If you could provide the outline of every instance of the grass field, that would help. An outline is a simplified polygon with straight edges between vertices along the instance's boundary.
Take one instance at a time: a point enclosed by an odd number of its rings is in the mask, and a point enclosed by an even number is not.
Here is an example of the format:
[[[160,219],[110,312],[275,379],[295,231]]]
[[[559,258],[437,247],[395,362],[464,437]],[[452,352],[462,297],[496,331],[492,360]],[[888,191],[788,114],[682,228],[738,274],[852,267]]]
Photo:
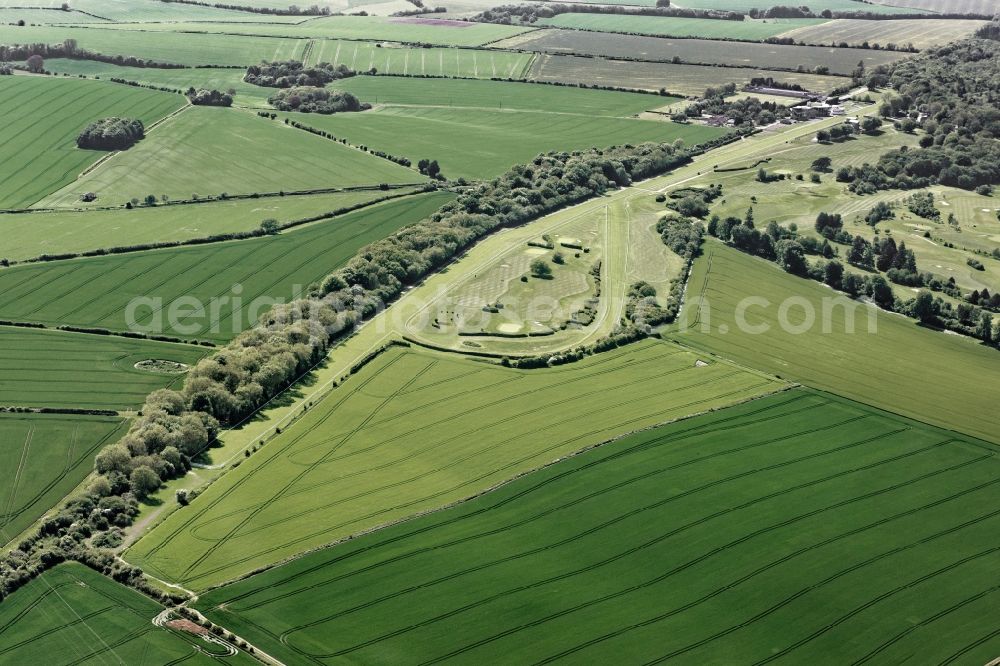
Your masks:
[[[839,19],[822,24],[804,27],[790,31],[782,36],[813,44],[840,44],[859,45],[865,43],[885,45],[891,43],[902,46],[910,45],[919,49],[924,49],[937,46],[968,37],[981,26],[985,25],[985,21],[969,20],[919,19],[875,20]]]
[[[825,23],[828,19],[769,19],[737,21],[668,17],[632,16],[607,14],[563,13],[550,18],[539,20],[537,24],[561,28],[679,37],[707,38],[721,38],[756,41],[779,35],[795,29]]]
[[[165,360],[192,365],[209,351],[186,345],[56,331],[0,326],[0,406],[17,406],[125,410],[138,408],[150,392],[163,387],[180,385],[184,375],[156,373],[137,369],[133,365],[144,360]]]
[[[676,56],[685,62],[710,64],[739,65],[759,68],[776,67],[785,68],[802,66],[809,71],[820,65],[828,67],[832,73],[850,75],[862,60],[868,68],[893,62],[907,55],[903,53],[871,50],[763,44],[691,39],[676,39],[581,31],[545,29],[495,44],[499,48],[516,44],[516,48],[556,53],[574,53],[623,58],[668,61]],[[779,73],[771,74],[779,79],[783,75]]]
[[[280,125],[239,110],[205,107],[189,107],[156,128],[137,146],[115,155],[66,187],[38,202],[36,207],[80,207],[81,193],[92,192],[99,196],[92,205],[123,205],[131,199],[143,200],[149,193],[158,198],[165,195],[172,199],[189,199],[194,195],[246,194],[366,185],[416,183],[427,180],[413,170],[317,136]]]
[[[309,284],[320,279],[347,261],[363,246],[430,215],[453,196],[448,193],[428,193],[391,201],[274,236],[162,250],[16,266],[0,272],[0,318],[126,330],[131,299],[162,299],[160,305],[148,300],[134,312],[137,324],[161,334],[194,339],[227,340],[251,324],[275,302],[303,296]],[[193,298],[205,309],[199,312],[177,305]],[[217,311],[211,309],[215,298],[231,300],[219,301]]]
[[[93,460],[96,452],[125,433],[125,419],[110,417],[46,414],[0,413],[0,440],[4,444],[0,449],[0,532],[0,547],[13,539],[74,488],[93,470]]]
[[[531,78],[540,81],[558,82],[575,84],[615,86],[656,91],[664,88],[670,92],[683,95],[702,95],[707,87],[733,83],[740,87],[746,85],[753,77],[772,77],[777,80],[800,85],[809,91],[824,92],[844,85],[845,79],[841,77],[745,68],[732,68],[651,62],[635,62],[563,55],[542,54],[538,56],[532,69]],[[743,45],[734,44],[734,50]]]
[[[58,10],[65,4],[71,5],[73,12],[49,11],[46,23],[61,23],[80,22],[94,19],[80,18],[82,11],[111,21],[134,22],[157,21],[261,21],[274,22],[289,21],[296,22],[301,21],[302,17],[286,17],[228,10],[205,6],[163,2],[159,0],[74,0],[68,4],[60,0],[31,0],[30,7],[45,7]],[[24,0],[0,0],[0,6],[21,7],[26,6]],[[250,4],[242,1],[228,4]]]
[[[160,577],[200,590],[329,542],[463,498],[566,454],[629,431],[737,401],[779,388],[780,383],[722,362],[696,368],[697,356],[671,345],[651,341],[553,370],[515,371],[454,356],[394,348],[379,357],[234,471],[219,479],[188,508],[173,514],[129,550],[127,559]]]
[[[991,407],[1000,396],[997,386],[983,379],[1000,370],[1000,354],[971,340],[922,329],[914,321],[861,304],[829,307],[830,315],[824,316],[824,297],[837,298],[836,294],[818,283],[790,276],[773,264],[749,256],[710,240],[704,256],[697,260],[688,289],[689,303],[701,296],[710,306],[708,317],[689,304],[682,319],[688,330],[669,335],[680,342],[778,375],[911,417],[998,443],[1000,417]],[[806,323],[809,309],[815,314],[815,323],[802,334],[793,332]],[[740,326],[735,310],[742,300],[746,326]],[[869,314],[877,311],[876,334],[871,334]],[[788,298],[782,315],[788,326],[782,329],[779,311]],[[850,323],[849,311],[854,313],[853,334]],[[755,327],[768,325],[768,329],[754,333]],[[768,301],[743,301],[751,297]]]
[[[1000,639],[989,617],[1000,593],[994,573],[1000,562],[995,535],[1000,526],[1000,465],[993,447],[824,394],[799,389],[634,435],[556,464],[462,505],[373,533],[201,596],[197,607],[290,664],[415,662],[604,663],[902,663],[918,654],[920,663],[986,663],[1000,648]]]
[[[0,208],[25,208],[71,181],[80,171],[106,154],[102,151],[83,150],[76,147],[76,139],[81,130],[94,120],[115,115],[138,118],[148,125],[182,106],[185,100],[177,95],[99,82],[75,80],[53,80],[40,77],[7,76],[0,79],[0,111],[5,121],[0,129],[0,141],[5,157],[0,167]]]
[[[372,113],[339,114],[328,116],[293,114],[289,116],[310,126],[326,130],[354,145],[364,146],[407,157],[415,164],[422,158],[437,159],[446,178],[493,178],[516,164],[528,162],[540,153],[552,150],[573,150],[650,141],[671,142],[679,138],[689,145],[697,144],[721,135],[725,131],[705,126],[560,113],[520,112],[466,108],[404,107],[388,107]],[[648,102],[655,106],[657,98],[649,97]]]
[[[5,24],[17,23],[22,20],[27,24],[42,24],[83,23],[95,23],[99,24],[106,23],[103,19],[76,10],[64,11],[57,9],[23,8],[4,7],[0,2],[0,23]]]
[[[0,662],[13,664],[42,663],[56,665],[117,663],[122,664],[155,664],[168,665],[253,664],[258,662],[242,653],[227,657],[228,648],[181,632],[155,626],[151,620],[165,609],[154,601],[78,563],[70,562],[46,572],[0,605]]]
[[[324,194],[302,195],[206,202],[194,205],[175,205],[112,210],[66,211],[37,211],[0,216],[0,233],[4,240],[0,258],[23,260],[46,254],[54,255],[138,244],[188,240],[212,235],[255,230],[263,220],[271,218],[283,223],[324,213],[412,190],[403,189],[386,192],[374,189]]]
[[[827,9],[838,12],[865,12],[885,14],[913,13],[913,9],[877,4],[855,0],[803,0],[798,6],[805,6],[817,14]],[[686,8],[747,12],[752,8],[762,9],[761,0],[682,0],[672,4]],[[892,4],[904,4],[893,0]],[[939,5],[942,0],[934,0]]]

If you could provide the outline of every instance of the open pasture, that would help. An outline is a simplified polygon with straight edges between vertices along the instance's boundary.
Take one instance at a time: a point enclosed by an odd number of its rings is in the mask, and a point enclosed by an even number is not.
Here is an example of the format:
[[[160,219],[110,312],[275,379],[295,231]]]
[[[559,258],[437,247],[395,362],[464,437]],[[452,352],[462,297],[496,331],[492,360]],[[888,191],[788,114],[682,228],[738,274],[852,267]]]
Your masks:
[[[723,129],[664,122],[558,113],[526,112],[444,107],[387,107],[371,113],[338,114],[329,116],[292,114],[295,120],[330,132],[338,138],[346,138],[351,144],[368,147],[407,157],[415,164],[422,158],[437,159],[446,178],[489,178],[497,176],[515,164],[528,162],[540,153],[552,150],[571,150],[650,141],[667,142],[682,138],[687,145],[697,144],[723,134]],[[655,104],[657,98],[650,97],[649,102]]]
[[[315,188],[340,188],[364,185],[420,183],[426,179],[415,171],[344,145],[237,110],[192,106],[166,121],[130,150],[120,152],[62,189],[37,203],[38,208],[75,208],[81,206],[80,197],[85,192],[97,193],[97,199],[92,205],[123,205],[133,199],[141,201],[151,194],[159,200],[164,196],[174,200],[186,200],[198,195],[246,194],[305,190]]]
[[[596,84],[656,91],[662,89],[681,95],[702,95],[708,87],[735,83],[739,88],[749,83],[754,77],[772,77],[776,80],[799,85],[810,91],[824,92],[843,86],[846,79],[839,77],[760,69],[719,67],[650,62],[635,62],[563,55],[542,54],[537,57],[530,77],[536,80],[589,85]]]
[[[124,434],[127,421],[114,417],[52,414],[0,413],[0,523],[0,547],[12,540],[74,488],[93,470],[93,459],[98,451]]]
[[[391,201],[268,237],[125,254],[22,265],[0,271],[0,319],[128,330],[130,318],[146,332],[190,339],[225,341],[254,323],[274,303],[304,296],[307,286],[324,277],[352,257],[363,246],[430,215],[453,196],[448,193],[427,193]],[[193,299],[201,304],[202,310],[179,304]],[[128,307],[134,299],[141,299],[135,308]]]
[[[463,504],[360,537],[202,595],[196,605],[211,618],[240,633],[289,664],[377,663],[393,661],[475,663],[660,663],[900,663],[917,653],[925,663],[986,663],[1000,647],[990,616],[1000,592],[993,573],[1000,564],[1000,551],[994,537],[1000,526],[1000,464],[991,446],[822,393],[797,389],[626,437],[553,465]]]
[[[822,24],[798,28],[782,35],[808,44],[837,44],[860,45],[866,43],[884,45],[912,46],[918,49],[926,49],[968,37],[987,22],[978,20],[952,19],[917,19],[873,20],[839,19]]]
[[[552,370],[518,371],[478,361],[414,349],[391,348],[327,396],[294,424],[198,497],[189,508],[174,513],[128,551],[127,559],[160,577],[199,591],[321,545],[477,494],[499,483],[565,455],[620,434],[779,389],[781,382],[722,362],[697,367],[698,356],[672,345],[648,341]]]
[[[223,664],[253,664],[258,663],[243,653],[229,655],[229,648],[193,635],[154,625],[152,620],[165,609],[149,598],[75,562],[68,562],[42,574],[0,605],[0,662],[15,664],[45,664],[62,666],[105,663],[204,666]]]
[[[191,365],[208,353],[207,349],[186,345],[125,338],[16,327],[0,326],[0,406],[13,406],[121,410],[138,409],[148,394],[159,388],[180,386],[185,375],[147,371],[135,368],[136,363],[147,360],[162,360]]]
[[[689,63],[735,65],[758,68],[796,68],[800,65],[809,72],[819,66],[826,66],[834,74],[851,75],[860,60],[869,68],[893,62],[907,55],[903,53],[871,50],[747,43],[692,39],[676,39],[584,31],[545,29],[515,38],[518,48],[554,53],[571,53],[668,62],[675,57]],[[780,79],[788,74],[772,71],[771,76]],[[514,39],[493,45],[499,48],[509,43],[513,46]]]
[[[553,17],[539,20],[537,24],[561,28],[678,37],[705,38],[721,38],[738,40],[757,41],[780,35],[791,30],[825,23],[827,19],[747,19],[743,21],[668,17],[634,16],[609,14],[563,13]]]
[[[696,260],[688,290],[689,298],[679,323],[680,331],[667,336],[690,346],[891,411],[998,443],[1000,416],[992,407],[1000,397],[1000,387],[984,379],[1000,371],[1000,355],[972,340],[923,329],[910,319],[846,298],[813,281],[791,276],[772,263],[745,255],[716,241],[707,241],[704,256]],[[736,308],[743,302],[742,325],[737,319]],[[699,297],[705,300],[709,308],[693,305]],[[788,326],[782,327],[778,312],[785,302],[781,316]],[[809,310],[814,314],[812,325],[807,326]]]
[[[139,119],[148,125],[183,106],[185,100],[178,95],[101,82],[77,80],[54,80],[40,77],[0,76],[0,114],[4,119],[0,132],[0,143],[5,158],[0,163],[0,208],[25,208],[71,181],[85,168],[107,154],[103,151],[79,149],[76,144],[78,133],[92,121],[109,116],[120,115]]]
[[[342,208],[360,205],[386,197],[414,191],[410,188],[381,191],[375,188],[326,194],[292,195],[251,199],[220,200],[189,205],[173,205],[110,210],[80,210],[34,211],[0,216],[0,258],[18,261],[46,255],[55,255],[142,244],[191,240],[219,234],[254,231],[267,218],[283,223],[332,212]]]

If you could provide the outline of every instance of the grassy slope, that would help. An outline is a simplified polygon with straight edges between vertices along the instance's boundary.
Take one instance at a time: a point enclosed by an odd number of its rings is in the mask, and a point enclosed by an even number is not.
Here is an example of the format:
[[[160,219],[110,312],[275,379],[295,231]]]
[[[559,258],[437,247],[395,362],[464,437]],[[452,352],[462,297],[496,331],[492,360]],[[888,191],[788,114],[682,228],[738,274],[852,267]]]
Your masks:
[[[911,319],[877,310],[877,334],[869,334],[869,314],[875,307],[856,304],[854,334],[846,333],[845,308],[837,306],[829,318],[829,333],[822,332],[823,299],[838,294],[814,282],[790,276],[776,266],[710,240],[705,255],[697,261],[688,290],[689,302],[701,294],[711,306],[710,332],[703,332],[704,316],[695,323],[695,309],[687,307],[684,318],[691,322],[687,331],[670,335],[685,344],[888,410],[993,441],[999,441],[1000,417],[992,407],[1000,397],[997,386],[983,379],[1000,370],[1000,353],[967,339],[921,329]],[[785,317],[795,327],[804,321],[802,302],[810,303],[816,314],[816,324],[804,335],[783,331],[778,320],[779,305],[787,298],[797,299]],[[736,305],[745,297],[767,298],[769,306],[755,304],[745,310],[745,322],[751,326],[768,324],[771,328],[761,335],[741,331],[735,313]]]
[[[620,434],[780,388],[780,383],[722,362],[696,368],[697,356],[673,346],[652,341],[554,370],[516,371],[448,355],[396,348],[388,351],[315,406],[302,419],[208,489],[188,509],[173,514],[129,551],[129,559],[156,575],[200,590],[328,542],[464,498],[563,455]]]
[[[41,211],[0,216],[0,234],[5,239],[1,253],[6,259],[23,260],[49,254],[70,253],[137,244],[188,240],[212,235],[255,230],[263,220],[271,218],[283,223],[324,213],[407,191],[362,190],[347,192],[207,202],[194,205],[143,207],[132,209],[77,211]]]
[[[372,113],[325,116],[296,114],[289,116],[308,125],[326,130],[356,145],[363,145],[410,158],[415,163],[421,158],[436,159],[446,177],[492,178],[515,164],[527,162],[540,153],[550,150],[571,150],[647,141],[670,142],[680,137],[687,144],[696,144],[720,135],[724,130],[702,126],[578,115],[453,108],[415,108],[391,107]]]
[[[0,76],[0,114],[4,119],[0,132],[0,144],[3,148],[4,159],[0,165],[0,208],[24,208],[69,182],[84,168],[107,153],[103,151],[83,150],[76,147],[76,137],[89,122],[102,118],[117,115],[138,118],[148,125],[182,106],[185,99],[176,95],[100,82],[73,80],[55,80],[38,77]]]
[[[5,443],[0,449],[0,527],[0,546],[14,538],[69,492],[93,470],[93,456],[105,445],[114,441],[124,433],[126,423],[122,418],[93,416],[12,413],[0,415],[0,440]]]
[[[184,375],[155,373],[135,369],[133,364],[148,359],[169,360],[190,365],[198,361],[208,350],[186,345],[26,328],[0,327],[0,405],[119,410],[134,409],[141,405],[147,394],[161,387],[179,385]]]
[[[172,199],[189,199],[193,193],[216,196],[222,193],[242,194],[391,183],[416,183],[425,179],[419,174],[388,161],[307,133],[284,127],[240,110],[192,106],[158,127],[136,146],[115,156],[63,189],[39,202],[40,207],[68,207],[78,205],[80,192],[96,192],[104,205],[121,205],[133,198],[143,199],[147,194],[167,195]]]
[[[232,657],[224,657],[225,649],[194,636],[154,626],[151,620],[163,610],[162,606],[139,593],[123,586],[78,563],[65,563],[43,574],[0,605],[0,661],[7,663],[45,663],[53,666],[83,663],[175,664],[182,661],[187,665],[234,664],[257,663],[242,653]]]
[[[149,326],[165,335],[225,341],[248,325],[270,306],[266,299],[288,300],[350,259],[360,247],[430,215],[453,196],[447,193],[429,193],[392,201],[270,237],[161,250],[17,266],[0,272],[0,319],[41,321],[55,325],[68,324],[126,330],[128,322],[128,303],[135,298],[162,298],[162,307],[143,306],[134,311],[138,325]],[[170,308],[179,297],[197,298],[206,310],[200,315],[186,315],[188,308],[179,309],[172,328]],[[212,298],[232,296],[239,291],[243,304],[237,313],[231,300],[220,304],[216,331],[210,322]]]
[[[776,19],[733,21],[724,20],[594,14],[563,13],[551,18],[538,20],[538,24],[564,28],[682,37],[721,38],[757,41],[784,33],[797,28],[824,23],[828,19]]]
[[[998,462],[989,444],[966,440],[829,395],[797,390],[637,434],[566,460],[457,507],[390,527],[201,596],[198,608],[290,664],[454,661],[458,663],[537,663],[559,658],[566,663],[647,663],[667,657],[675,663],[843,663],[878,653],[875,663],[899,663],[916,654],[933,664],[969,646],[964,662],[984,663],[1000,646],[986,617],[1000,590],[992,573],[1000,563],[994,536],[998,528]]]

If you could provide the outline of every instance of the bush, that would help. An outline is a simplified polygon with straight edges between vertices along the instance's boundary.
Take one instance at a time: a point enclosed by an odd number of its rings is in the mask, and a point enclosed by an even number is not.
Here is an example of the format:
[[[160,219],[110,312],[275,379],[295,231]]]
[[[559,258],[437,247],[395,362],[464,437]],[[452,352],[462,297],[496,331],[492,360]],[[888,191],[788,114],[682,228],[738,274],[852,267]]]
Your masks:
[[[78,147],[86,149],[109,150],[121,150],[129,148],[144,137],[144,125],[140,120],[120,117],[109,117],[91,123],[81,132],[77,139]]]

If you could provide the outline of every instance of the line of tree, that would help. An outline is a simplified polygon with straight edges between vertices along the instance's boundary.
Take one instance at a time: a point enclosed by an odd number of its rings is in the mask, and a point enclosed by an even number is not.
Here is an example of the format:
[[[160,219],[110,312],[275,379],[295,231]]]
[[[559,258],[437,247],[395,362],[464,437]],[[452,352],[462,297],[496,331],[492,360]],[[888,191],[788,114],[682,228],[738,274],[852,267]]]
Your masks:
[[[619,5],[604,5],[555,3],[553,4],[513,4],[497,6],[473,16],[470,21],[504,24],[521,23],[534,23],[539,19],[551,18],[557,15],[567,13],[587,13],[624,15],[713,19],[743,21],[745,17],[741,12],[699,9],[675,8],[658,4],[654,7],[631,7]]]
[[[160,2],[181,4],[198,6],[250,13],[285,16],[326,16],[333,15],[330,8],[326,6],[321,7],[315,4],[308,7],[300,7],[293,4],[284,9],[273,7],[260,7],[220,3],[213,3],[196,0],[159,0]]]
[[[36,43],[26,44],[0,45],[0,61],[26,61],[36,57],[40,59],[28,64],[28,68],[37,67],[39,72],[43,70],[43,63],[45,58],[62,58],[80,60],[89,60],[123,66],[143,68],[176,69],[185,69],[186,65],[171,63],[166,63],[125,55],[106,55],[78,47],[76,39],[68,39],[61,43],[55,44]]]
[[[77,138],[77,146],[84,149],[109,150],[123,150],[129,148],[144,137],[144,126],[141,120],[121,117],[109,117],[92,122],[86,126]]]
[[[264,87],[287,88],[295,86],[310,86],[321,87],[333,81],[354,76],[355,72],[342,64],[319,63],[310,67],[305,67],[302,61],[291,60],[287,61],[264,61],[258,65],[253,65],[248,68],[244,78],[245,82]]]

